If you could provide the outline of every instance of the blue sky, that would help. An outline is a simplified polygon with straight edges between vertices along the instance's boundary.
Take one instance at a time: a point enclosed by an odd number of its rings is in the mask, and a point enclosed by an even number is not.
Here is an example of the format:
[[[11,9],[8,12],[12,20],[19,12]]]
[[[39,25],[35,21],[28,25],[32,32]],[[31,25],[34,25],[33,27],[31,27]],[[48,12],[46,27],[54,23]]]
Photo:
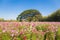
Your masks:
[[[9,19],[16,19],[16,18],[19,14],[25,10],[30,9],[36,9],[40,11],[41,14],[42,12],[42,15],[46,16],[60,8],[60,0],[0,0],[0,18]]]

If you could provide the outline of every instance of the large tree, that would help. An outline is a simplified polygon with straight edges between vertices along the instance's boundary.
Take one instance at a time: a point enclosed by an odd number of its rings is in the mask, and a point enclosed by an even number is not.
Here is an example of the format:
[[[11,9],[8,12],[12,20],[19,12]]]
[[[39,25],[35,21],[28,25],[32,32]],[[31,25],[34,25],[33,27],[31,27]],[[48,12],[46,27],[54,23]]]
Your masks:
[[[50,21],[60,21],[60,9],[50,15],[48,16],[47,20]]]
[[[30,21],[41,21],[42,20],[42,16],[40,12],[38,10],[32,9],[28,9],[30,10],[26,10],[19,14],[17,18],[18,21],[24,21],[22,20],[27,21],[29,22]]]

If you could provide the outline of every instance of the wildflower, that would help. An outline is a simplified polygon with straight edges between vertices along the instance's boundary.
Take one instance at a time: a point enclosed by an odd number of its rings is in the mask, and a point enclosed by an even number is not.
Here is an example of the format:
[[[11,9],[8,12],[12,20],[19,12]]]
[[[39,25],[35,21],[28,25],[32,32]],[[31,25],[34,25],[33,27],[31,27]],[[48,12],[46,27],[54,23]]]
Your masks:
[[[39,32],[34,28],[33,27],[32,32],[37,34]]]
[[[33,27],[36,25],[33,23],[32,26]]]
[[[16,31],[16,34],[18,34],[18,31]]]
[[[3,29],[2,33],[3,31],[3,33],[7,31],[4,29]]]
[[[14,31],[16,30],[11,30],[12,33],[16,32]]]
[[[20,35],[24,34],[24,31],[22,29],[20,32]]]
[[[12,38],[14,35],[15,34],[11,34]]]
[[[41,32],[42,35],[46,34],[44,33],[46,32]]]
[[[27,37],[25,36],[22,38],[25,40],[27,40]]]

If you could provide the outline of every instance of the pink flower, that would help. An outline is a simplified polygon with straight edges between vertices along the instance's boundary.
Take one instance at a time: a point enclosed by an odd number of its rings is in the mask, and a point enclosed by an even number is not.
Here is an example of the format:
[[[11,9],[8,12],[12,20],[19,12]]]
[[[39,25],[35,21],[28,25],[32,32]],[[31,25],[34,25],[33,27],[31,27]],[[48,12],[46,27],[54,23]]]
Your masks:
[[[24,34],[24,31],[22,29],[20,32],[20,35]]]
[[[25,40],[27,40],[27,37],[25,36],[22,38]]]
[[[5,30],[2,31],[3,33],[7,31]]]
[[[24,32],[20,32],[20,35],[24,34],[22,33]]]
[[[16,30],[11,30],[12,33],[16,32],[14,31]]]
[[[4,28],[3,27],[2,32],[6,32],[6,28]]]
[[[18,34],[18,31],[16,31],[16,34]]]
[[[38,33],[38,32],[34,27],[32,30],[33,33]]]
[[[33,27],[36,25],[33,23],[32,26]]]
[[[15,34],[11,34],[12,38],[14,35]]]
[[[46,32],[41,32],[42,35],[46,34],[44,33]]]

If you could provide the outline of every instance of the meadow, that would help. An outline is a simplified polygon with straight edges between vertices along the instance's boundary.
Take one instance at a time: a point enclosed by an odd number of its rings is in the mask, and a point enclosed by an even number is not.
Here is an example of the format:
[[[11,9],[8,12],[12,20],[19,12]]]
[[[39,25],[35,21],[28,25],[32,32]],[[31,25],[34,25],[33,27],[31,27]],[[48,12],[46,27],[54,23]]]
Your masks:
[[[60,40],[60,22],[0,22],[0,40]]]

